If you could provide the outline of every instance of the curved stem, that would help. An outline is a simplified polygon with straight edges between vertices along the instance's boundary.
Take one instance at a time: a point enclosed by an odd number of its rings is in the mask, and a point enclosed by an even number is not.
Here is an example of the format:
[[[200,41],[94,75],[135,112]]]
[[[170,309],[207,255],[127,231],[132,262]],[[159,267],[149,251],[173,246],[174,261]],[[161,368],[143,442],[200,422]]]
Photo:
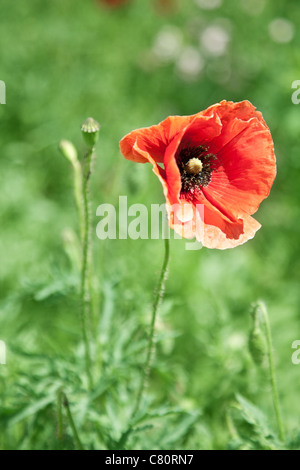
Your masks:
[[[63,438],[63,423],[62,410],[63,394],[62,390],[59,390],[57,396],[57,438],[60,440],[64,439]]]
[[[81,285],[81,321],[83,338],[85,349],[86,370],[90,389],[93,384],[91,369],[91,354],[88,329],[89,316],[90,318],[91,303],[89,283],[89,276],[91,257],[90,251],[91,241],[90,219],[89,198],[89,186],[90,180],[92,159],[94,151],[94,148],[90,148],[85,157],[85,161],[83,179],[83,201],[84,217],[83,230],[82,253]]]
[[[77,161],[73,163],[74,173],[74,188],[75,198],[80,225],[80,237],[81,241],[83,240],[84,232],[84,219],[83,196],[83,189],[82,172],[81,165],[79,161]]]
[[[168,272],[169,256],[170,251],[169,246],[169,240],[167,237],[165,240],[165,251],[163,264],[154,298],[152,314],[148,344],[147,349],[147,353],[146,360],[140,387],[138,392],[136,404],[133,412],[132,417],[134,417],[138,411],[140,407],[144,391],[146,387],[150,372],[153,361],[155,350],[155,326],[158,309],[160,303],[163,297],[165,284],[167,277]]]
[[[268,314],[265,306],[261,303],[261,310],[263,314],[266,331],[267,342],[268,348],[268,354],[270,373],[271,382],[273,399],[274,406],[277,422],[279,433],[280,438],[283,442],[285,440],[285,436],[279,403],[279,396],[277,387],[275,371],[274,362],[272,341],[271,330]]]

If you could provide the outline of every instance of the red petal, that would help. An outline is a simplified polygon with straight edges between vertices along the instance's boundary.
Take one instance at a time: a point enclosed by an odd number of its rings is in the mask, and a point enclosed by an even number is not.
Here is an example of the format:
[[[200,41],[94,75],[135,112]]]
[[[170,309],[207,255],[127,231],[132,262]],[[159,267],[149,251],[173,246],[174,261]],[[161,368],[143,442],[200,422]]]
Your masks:
[[[261,226],[257,221],[250,216],[246,216],[244,219],[240,219],[238,223],[232,223],[225,220],[219,212],[213,208],[202,205],[195,206],[182,199],[179,205],[167,206],[168,210],[170,227],[176,231],[182,238],[191,238],[195,237],[204,246],[208,248],[227,249],[240,245],[253,238],[256,232]],[[191,210],[188,209],[192,206]]]
[[[217,208],[228,217],[235,221],[247,214],[252,215],[258,208],[260,203],[268,196],[276,174],[276,167],[273,143],[270,132],[263,123],[254,118],[246,121],[233,120],[229,127],[235,130],[233,138],[219,151],[218,156],[221,166],[213,173],[212,180],[207,187],[202,188],[203,193],[208,200]],[[213,152],[213,144],[211,149]]]
[[[122,139],[120,143],[120,149],[125,158],[136,162],[140,162],[144,163],[150,160],[144,156],[144,152],[148,152],[155,161],[159,163],[163,162],[165,151],[168,146],[176,136],[180,132],[187,127],[189,123],[193,120],[194,116],[172,116],[161,122],[160,124],[153,126],[136,130],[131,132]],[[137,144],[135,152],[132,151],[135,144]]]
[[[181,178],[175,156],[179,146],[199,146],[207,143],[215,136],[219,135],[222,129],[221,122],[216,113],[211,116],[204,116],[200,113],[193,116],[193,119],[189,122],[187,126],[183,127],[166,149],[165,155],[163,160],[166,173],[166,180],[168,187],[168,202],[172,205],[180,202]]]
[[[164,169],[161,168],[151,156],[148,152],[141,150],[137,145],[137,143],[135,143],[131,151],[134,158],[135,154],[136,155],[140,156],[153,165],[153,171],[159,179],[162,184],[163,188],[163,192],[167,200],[168,193],[168,189],[166,181],[165,173]]]
[[[229,224],[222,220],[218,222],[215,220],[213,225],[205,224],[204,229],[204,240],[199,239],[205,247],[209,248],[226,249],[238,246],[253,238],[261,226],[255,219],[250,216],[246,216],[243,220],[241,224]],[[205,213],[207,216],[207,212],[205,208]],[[207,217],[207,221],[209,221],[209,217]]]
[[[205,116],[201,113],[197,114],[191,122],[186,131],[183,137],[182,142],[182,146],[196,146],[208,144],[210,142],[216,137],[219,136],[222,130],[222,124],[220,119],[216,112],[212,111],[211,115]]]

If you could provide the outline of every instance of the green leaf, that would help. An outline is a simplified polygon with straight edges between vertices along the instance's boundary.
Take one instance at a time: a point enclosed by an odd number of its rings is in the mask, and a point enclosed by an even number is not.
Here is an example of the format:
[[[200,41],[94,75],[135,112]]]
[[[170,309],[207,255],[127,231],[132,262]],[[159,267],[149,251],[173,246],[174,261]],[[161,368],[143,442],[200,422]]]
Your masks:
[[[237,403],[233,407],[231,411],[231,416],[233,420],[239,436],[235,439],[235,443],[232,441],[229,446],[235,448],[237,444],[239,448],[250,448],[264,450],[269,450],[282,449],[283,445],[271,428],[265,415],[254,405],[241,395],[236,396]],[[240,437],[242,442],[238,443],[238,442]]]

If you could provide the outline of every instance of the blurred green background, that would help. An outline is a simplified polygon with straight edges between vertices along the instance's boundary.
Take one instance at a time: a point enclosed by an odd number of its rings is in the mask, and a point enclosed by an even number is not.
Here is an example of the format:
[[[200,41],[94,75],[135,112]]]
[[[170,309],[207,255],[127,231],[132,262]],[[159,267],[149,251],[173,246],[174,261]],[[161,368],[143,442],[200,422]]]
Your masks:
[[[164,199],[159,182],[148,165],[138,165],[123,159],[119,151],[118,142],[131,129],[152,125],[173,114],[193,114],[223,99],[237,101],[248,99],[261,111],[273,134],[278,164],[278,175],[270,195],[255,216],[263,226],[254,239],[243,246],[222,252],[215,250],[185,251],[185,240],[172,241],[170,273],[158,324],[158,349],[148,392],[149,411],[145,425],[131,433],[125,448],[180,449],[221,449],[231,447],[262,448],[264,444],[251,425],[237,437],[227,411],[239,393],[255,404],[276,428],[266,366],[260,370],[255,367],[248,352],[251,302],[263,298],[268,307],[272,327],[279,392],[290,447],[299,447],[300,419],[299,399],[300,367],[291,363],[292,342],[300,338],[299,157],[300,107],[291,103],[292,82],[300,79],[300,8],[297,0],[217,0],[177,1],[177,5],[157,0],[133,0],[122,6],[111,8],[93,0],[75,1],[2,0],[0,5],[1,79],[6,83],[6,105],[0,105],[0,215],[1,233],[0,256],[0,339],[7,344],[7,365],[0,365],[0,445],[2,449],[73,448],[71,431],[65,422],[65,443],[57,443],[55,397],[60,385],[68,393],[82,441],[87,448],[113,448],[119,445],[138,387],[154,288],[162,262],[163,244],[161,240],[98,240],[96,236],[96,207],[103,203],[118,204],[119,195],[128,195],[128,203],[162,203]],[[78,225],[73,195],[71,167],[57,149],[62,137],[73,141],[82,156],[84,148],[80,132],[81,122],[90,115],[102,124],[92,182],[93,237],[96,303],[95,334],[101,357],[96,368],[97,390],[87,397],[85,389],[77,294],[79,282],[76,240]]]

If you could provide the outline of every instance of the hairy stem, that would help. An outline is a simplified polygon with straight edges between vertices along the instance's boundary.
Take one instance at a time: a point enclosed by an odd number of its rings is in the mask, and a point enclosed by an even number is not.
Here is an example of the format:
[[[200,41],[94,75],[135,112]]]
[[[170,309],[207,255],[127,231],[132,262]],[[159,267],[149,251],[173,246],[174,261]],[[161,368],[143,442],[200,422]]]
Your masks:
[[[64,439],[63,438],[63,423],[62,408],[63,398],[63,394],[62,390],[59,390],[57,396],[57,438],[60,440]]]
[[[273,350],[272,339],[270,323],[267,311],[265,306],[262,302],[260,305],[264,320],[266,332],[268,352],[268,356],[270,375],[272,390],[274,408],[279,432],[280,439],[285,442],[285,436],[281,414],[280,410],[278,388],[277,390],[276,376],[275,372]]]
[[[75,161],[73,165],[74,171],[74,190],[75,198],[80,224],[80,233],[81,241],[83,240],[84,232],[84,224],[85,216],[84,218],[83,197],[83,190],[82,171],[81,166],[79,161]]]
[[[147,384],[153,361],[155,350],[155,327],[158,309],[160,303],[163,297],[164,293],[165,281],[166,281],[168,272],[169,256],[170,251],[169,246],[169,240],[167,237],[165,240],[165,250],[164,259],[158,283],[155,293],[153,305],[152,315],[147,350],[146,360],[140,387],[138,392],[136,404],[132,416],[134,417],[139,410],[144,392]]]
[[[91,354],[89,336],[89,327],[88,329],[91,313],[90,277],[91,251],[91,236],[89,198],[89,190],[91,171],[91,167],[94,148],[90,148],[85,157],[85,161],[83,173],[83,210],[84,218],[83,229],[82,252],[81,286],[81,321],[83,338],[85,349],[86,370],[89,384],[89,387],[92,388],[93,384],[91,369]]]

